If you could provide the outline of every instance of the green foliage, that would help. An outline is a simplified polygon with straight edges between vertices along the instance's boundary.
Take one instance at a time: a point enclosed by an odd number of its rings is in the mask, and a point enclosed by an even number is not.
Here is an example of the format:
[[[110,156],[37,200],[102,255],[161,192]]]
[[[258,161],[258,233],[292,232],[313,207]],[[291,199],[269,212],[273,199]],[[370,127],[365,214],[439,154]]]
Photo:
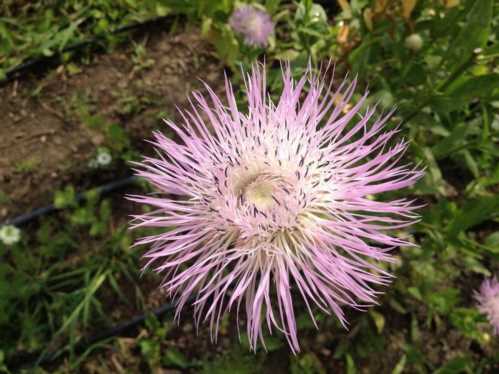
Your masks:
[[[493,0],[484,0],[482,1],[467,1],[466,7],[465,11],[467,15],[464,21],[464,27],[462,27],[445,54],[444,59],[449,67],[450,71],[454,71],[469,60],[477,48],[481,48],[485,46],[488,40],[491,27],[493,4]]]
[[[306,353],[291,360],[291,364],[290,371],[293,374],[301,374],[299,373],[308,374],[325,374],[326,372],[321,362],[315,354],[311,353]]]
[[[202,369],[200,372],[204,374],[255,374],[260,372],[261,368],[256,358],[251,354],[246,351],[242,351],[240,347],[231,350],[225,354],[221,355],[210,361],[207,360],[204,364]]]
[[[15,166],[16,171],[22,173],[28,173],[32,171],[40,164],[40,160],[34,158],[30,158],[20,162],[16,165]]]
[[[57,208],[62,209],[59,218],[45,219],[31,239],[10,253],[9,260],[0,264],[0,326],[6,338],[17,340],[19,345],[29,350],[42,349],[42,355],[55,348],[63,350],[72,347],[82,335],[83,331],[93,327],[97,321],[108,322],[108,318],[103,309],[102,289],[107,289],[106,294],[111,295],[122,303],[131,304],[130,293],[126,296],[119,284],[125,281],[132,285],[137,283],[139,268],[136,255],[128,250],[133,240],[124,226],[115,227],[111,220],[112,206],[110,200],[103,200],[93,191],[86,192],[84,202],[80,203],[76,201],[75,189],[69,186],[55,193],[54,203]],[[14,347],[3,339],[0,348],[9,353]],[[137,289],[133,302],[140,300],[140,290]],[[57,223],[61,221],[66,222],[66,226],[62,227]],[[97,237],[98,241],[94,242],[87,239]],[[60,342],[54,345],[48,344],[56,340]],[[68,345],[60,345],[61,341],[67,341]]]
[[[0,75],[4,74],[17,65],[30,58],[42,56],[50,56],[63,51],[65,47],[86,41],[92,38],[96,38],[104,44],[111,45],[115,44],[120,40],[120,36],[112,33],[120,27],[152,18],[164,16],[172,13],[175,1],[167,0],[146,0],[142,1],[132,0],[70,0],[58,2],[57,6],[48,1],[27,2],[18,6],[6,4],[0,11]]]

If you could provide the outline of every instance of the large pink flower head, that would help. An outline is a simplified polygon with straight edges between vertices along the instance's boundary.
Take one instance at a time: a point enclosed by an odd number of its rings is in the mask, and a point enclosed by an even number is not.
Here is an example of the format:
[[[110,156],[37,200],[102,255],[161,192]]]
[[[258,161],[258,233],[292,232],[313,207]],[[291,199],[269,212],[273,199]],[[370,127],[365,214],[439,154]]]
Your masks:
[[[378,116],[374,107],[361,114],[366,95],[353,106],[349,105],[357,82],[343,82],[334,93],[324,77],[308,71],[299,81],[293,80],[289,65],[282,72],[283,90],[276,103],[268,95],[264,68],[256,66],[244,77],[248,110],[240,111],[230,82],[226,80],[226,104],[207,86],[209,100],[196,92],[191,110],[183,112],[183,125],[165,121],[179,136],[179,143],[157,132],[154,141],[158,154],[156,158],[147,157],[138,166],[138,175],[151,182],[160,194],[156,196],[132,196],[133,200],[153,207],[154,211],[136,217],[135,226],[169,228],[164,233],[144,238],[137,243],[152,246],[146,255],[147,265],[164,275],[163,287],[176,301],[178,315],[185,304],[192,301],[196,324],[209,319],[215,338],[221,316],[234,308],[238,317],[244,313],[251,348],[256,349],[258,339],[264,344],[262,324],[283,331],[293,351],[299,351],[294,303],[300,297],[313,319],[313,305],[326,313],[334,313],[345,326],[344,306],[359,308],[375,303],[377,292],[373,286],[387,283],[391,277],[379,264],[393,260],[389,249],[409,243],[390,235],[386,231],[408,225],[416,218],[412,203],[403,199],[386,202],[374,200],[371,195],[411,186],[422,173],[398,162],[407,147],[405,141],[389,144],[397,129],[383,130],[390,115]]]
[[[244,37],[244,41],[249,45],[264,47],[268,44],[268,40],[274,29],[274,24],[269,14],[266,12],[251,5],[244,5],[235,9],[229,20],[229,24],[233,30],[240,34]]]
[[[479,310],[486,315],[496,334],[499,335],[499,282],[496,277],[484,280],[480,288],[479,292],[475,292],[475,298],[477,301]]]

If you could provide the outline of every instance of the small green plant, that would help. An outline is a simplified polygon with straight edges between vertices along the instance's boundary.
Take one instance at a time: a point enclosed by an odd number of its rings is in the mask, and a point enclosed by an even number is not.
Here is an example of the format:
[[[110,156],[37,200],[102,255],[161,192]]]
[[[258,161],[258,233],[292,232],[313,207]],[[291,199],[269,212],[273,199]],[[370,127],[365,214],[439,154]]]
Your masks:
[[[15,166],[15,170],[20,173],[28,173],[34,170],[41,162],[42,161],[36,158],[29,158],[18,162]]]

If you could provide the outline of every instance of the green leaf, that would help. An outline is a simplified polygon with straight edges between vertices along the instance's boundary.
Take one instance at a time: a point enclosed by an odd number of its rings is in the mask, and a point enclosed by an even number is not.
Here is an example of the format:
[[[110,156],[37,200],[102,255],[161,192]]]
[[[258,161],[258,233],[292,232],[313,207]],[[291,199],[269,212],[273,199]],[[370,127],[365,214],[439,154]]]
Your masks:
[[[458,80],[446,90],[446,95],[447,95],[454,99],[464,103],[474,98],[480,98],[492,96],[494,90],[497,90],[499,85],[499,74],[489,74],[478,76],[469,76],[462,79]]]
[[[392,374],[399,374],[403,373],[404,368],[406,363],[407,358],[406,354],[405,356],[404,354],[395,367],[392,371]]]
[[[481,54],[486,57],[492,57],[499,56],[499,43],[497,43],[490,46],[484,48]]]
[[[64,331],[78,319],[81,315],[82,311],[88,307],[91,301],[95,294],[101,286],[106,279],[108,274],[108,270],[103,273],[99,273],[95,275],[87,286],[84,291],[84,295],[83,299],[73,311],[69,317],[65,319],[63,324],[56,334],[57,335]]]
[[[247,374],[260,373],[261,369],[260,365],[255,355],[248,355],[245,350],[241,349],[236,346],[234,346],[232,350],[223,354],[208,362],[208,361],[204,363],[202,370],[198,371],[203,374]]]
[[[352,67],[352,71],[355,73],[362,72],[365,68],[365,67],[369,65],[369,61],[371,53],[371,50],[373,42],[370,37],[367,37],[362,43],[359,47],[354,50],[349,54],[348,59]]]
[[[475,308],[455,308],[450,315],[450,320],[453,325],[459,329],[462,333],[471,338],[475,339],[479,339],[482,334],[478,328],[477,329],[477,324],[482,321],[483,318],[486,318]]]
[[[450,134],[441,141],[432,147],[432,151],[435,158],[437,160],[441,159],[451,154],[456,150],[462,147],[465,143],[465,136],[469,127],[467,123],[458,123],[454,128]]]
[[[446,289],[433,292],[426,296],[426,300],[438,313],[447,315],[446,314],[450,313],[455,306],[459,301],[459,290],[452,288],[448,288]]]
[[[121,151],[128,146],[129,140],[127,133],[121,125],[117,123],[113,123],[108,126],[107,131],[107,135],[110,142],[113,148],[119,151]]]
[[[370,312],[369,313],[375,324],[377,330],[380,335],[383,331],[385,324],[385,320],[384,316],[380,313],[374,310],[370,310]]]
[[[478,178],[480,175],[478,164],[475,159],[472,155],[468,150],[465,150],[461,153],[463,154],[465,163],[474,178]]]
[[[464,25],[455,40],[451,41],[446,58],[446,61],[450,62],[452,67],[452,71],[456,70],[472,56],[474,50],[485,46],[489,35],[492,16],[492,12],[493,0],[480,0],[478,1],[468,1],[471,7]]]
[[[482,197],[476,199],[468,200],[450,223],[448,227],[448,232],[450,236],[456,236],[460,231],[464,231],[490,218],[493,214],[497,214],[499,210],[499,196],[488,196]]]
[[[277,350],[283,346],[284,345],[282,340],[275,336],[267,336],[269,337],[265,337],[265,345],[268,352],[272,352]]]
[[[165,16],[171,11],[170,8],[164,6],[160,4],[156,4],[156,8],[155,10],[157,15],[161,17],[163,17]]]
[[[347,354],[346,357],[346,373],[349,374],[354,374],[357,372],[354,361],[353,360],[350,354]]]
[[[410,328],[411,334],[411,340],[414,342],[419,342],[421,339],[421,333],[418,322],[417,318],[413,315],[412,314],[411,321],[411,330]]]
[[[69,74],[72,75],[78,74],[82,72],[82,69],[77,65],[73,63],[69,63],[66,67]]]
[[[451,84],[443,94],[437,94],[432,98],[431,103],[434,110],[441,113],[446,113],[465,108],[470,103],[472,99],[493,99],[495,95],[497,95],[499,84],[499,74],[492,73],[478,76],[469,75],[458,78]]]
[[[220,57],[222,59],[230,66],[235,66],[236,60],[239,54],[239,43],[231,29],[227,26],[224,26],[217,32],[212,36],[212,41],[215,46]]]
[[[190,366],[188,361],[184,354],[176,349],[175,348],[171,348],[166,351],[166,353],[165,360],[167,364],[171,364],[177,366],[181,368],[186,368]]]
[[[56,191],[54,196],[54,200],[53,202],[55,207],[59,209],[75,205],[76,199],[76,193],[73,186],[67,186],[64,190],[60,191]]]
[[[305,353],[295,358],[291,361],[291,365],[290,370],[291,374],[325,374],[326,372],[321,362],[317,356],[313,353]]]
[[[415,143],[415,150],[419,158],[423,160],[423,165],[427,167],[424,177],[416,185],[416,192],[424,194],[435,194],[443,196],[447,196],[446,183],[444,180],[439,166],[435,159],[431,149],[427,147],[420,146]]]
[[[472,368],[471,366],[472,362],[470,358],[466,357],[458,357],[453,359],[435,371],[434,374],[456,374],[465,372],[469,372]]]
[[[419,289],[415,287],[409,287],[407,290],[410,295],[411,295],[418,300],[422,300],[423,298]]]
[[[497,231],[487,236],[484,242],[485,245],[489,251],[495,254],[499,254],[499,231]]]
[[[144,339],[139,342],[139,346],[141,351],[141,353],[152,366],[156,366],[160,358],[161,353],[160,350],[160,345],[157,341],[150,339]]]

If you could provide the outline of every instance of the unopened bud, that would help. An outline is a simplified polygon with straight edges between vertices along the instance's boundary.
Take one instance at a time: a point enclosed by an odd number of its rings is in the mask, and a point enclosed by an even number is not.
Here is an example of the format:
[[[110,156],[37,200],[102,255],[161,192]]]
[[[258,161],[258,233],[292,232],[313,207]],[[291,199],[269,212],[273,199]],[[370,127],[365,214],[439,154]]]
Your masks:
[[[405,47],[413,51],[418,51],[422,48],[423,44],[423,40],[421,36],[416,33],[414,33],[410,35],[405,39]]]

